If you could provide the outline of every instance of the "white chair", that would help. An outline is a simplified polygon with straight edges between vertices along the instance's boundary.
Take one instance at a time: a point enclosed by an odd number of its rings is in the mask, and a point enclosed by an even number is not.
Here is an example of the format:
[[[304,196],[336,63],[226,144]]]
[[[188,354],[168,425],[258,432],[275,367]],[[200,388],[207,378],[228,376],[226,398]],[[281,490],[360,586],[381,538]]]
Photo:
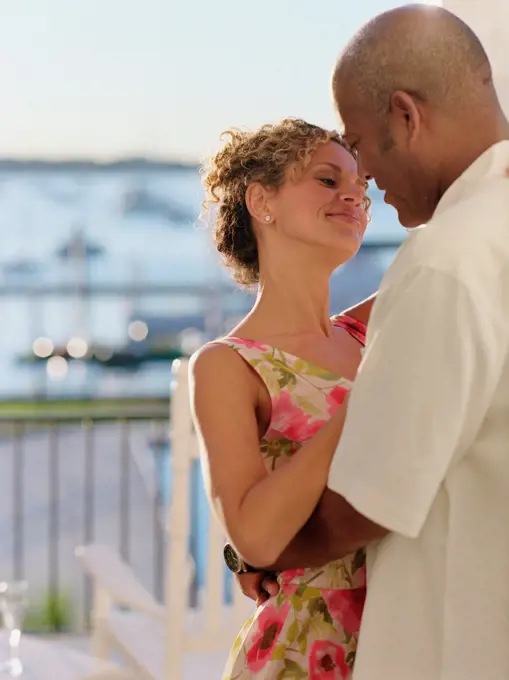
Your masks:
[[[105,662],[91,656],[83,650],[79,651],[70,647],[63,641],[42,639],[37,635],[24,634],[21,649],[21,658],[23,666],[23,671],[21,677],[25,680],[139,680],[137,674],[131,668]],[[0,645],[3,650],[8,648],[8,635],[6,631],[0,631]],[[2,678],[12,677],[8,674],[2,674]]]
[[[106,660],[114,649],[146,680],[220,679],[228,651],[242,625],[255,607],[235,586],[232,606],[224,606],[224,569],[222,555],[224,537],[220,526],[211,513],[209,524],[207,566],[203,591],[199,595],[199,605],[195,610],[188,607],[190,585],[194,575],[194,567],[188,550],[190,530],[190,479],[192,462],[199,457],[197,438],[193,430],[188,387],[188,360],[174,361],[172,372],[175,383],[171,403],[171,442],[172,490],[168,525],[169,539],[165,584],[165,606],[160,605],[137,579],[131,568],[109,546],[91,545],[79,547],[76,554],[86,572],[92,577],[94,592],[92,619],[93,631],[93,651],[98,657]]]

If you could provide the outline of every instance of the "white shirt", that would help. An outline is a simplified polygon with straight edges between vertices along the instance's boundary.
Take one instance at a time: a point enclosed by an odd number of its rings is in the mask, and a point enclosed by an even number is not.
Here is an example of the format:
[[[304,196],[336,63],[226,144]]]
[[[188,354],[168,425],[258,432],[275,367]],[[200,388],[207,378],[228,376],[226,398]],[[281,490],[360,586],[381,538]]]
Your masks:
[[[385,277],[369,323],[366,351],[351,396],[345,428],[330,471],[329,488],[344,496],[360,513],[393,532],[368,552],[368,592],[353,680],[509,680],[509,180],[504,173],[509,164],[509,140],[496,145],[479,157],[443,196],[429,225],[409,236]]]

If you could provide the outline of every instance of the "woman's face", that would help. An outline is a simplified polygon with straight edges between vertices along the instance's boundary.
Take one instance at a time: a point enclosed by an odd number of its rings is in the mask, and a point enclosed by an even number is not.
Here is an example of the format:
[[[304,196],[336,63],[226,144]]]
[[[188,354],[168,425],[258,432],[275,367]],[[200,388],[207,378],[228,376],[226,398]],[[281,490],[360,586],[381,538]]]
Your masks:
[[[366,188],[366,181],[359,176],[357,162],[338,142],[331,141],[319,146],[312,156],[307,166],[302,170],[297,170],[297,176],[292,176],[291,168],[284,182],[271,199],[271,211],[274,222],[274,229],[278,232],[279,242],[282,236],[289,247],[303,245],[322,251],[338,265],[354,256],[360,247],[368,220],[363,205]]]

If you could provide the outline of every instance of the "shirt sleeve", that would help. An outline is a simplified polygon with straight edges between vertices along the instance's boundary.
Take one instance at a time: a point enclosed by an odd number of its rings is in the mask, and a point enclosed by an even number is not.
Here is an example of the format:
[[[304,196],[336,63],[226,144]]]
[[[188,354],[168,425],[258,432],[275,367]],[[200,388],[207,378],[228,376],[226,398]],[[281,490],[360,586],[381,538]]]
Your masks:
[[[373,326],[368,332],[368,345],[351,394],[344,430],[330,469],[329,488],[344,497],[361,514],[389,530],[410,537],[416,537],[420,532],[439,488],[453,462],[463,456],[481,424],[499,379],[502,362],[500,335],[480,297],[447,273],[428,267],[420,267],[408,274],[394,291],[389,290],[372,320]]]

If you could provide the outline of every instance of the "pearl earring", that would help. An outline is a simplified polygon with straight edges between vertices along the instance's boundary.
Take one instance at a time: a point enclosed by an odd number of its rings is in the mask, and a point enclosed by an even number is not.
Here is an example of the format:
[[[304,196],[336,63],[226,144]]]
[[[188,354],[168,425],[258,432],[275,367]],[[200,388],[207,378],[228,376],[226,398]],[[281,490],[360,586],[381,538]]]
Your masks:
[[[270,214],[269,216],[268,214],[265,218],[266,223],[267,222],[270,222],[271,220]]]

